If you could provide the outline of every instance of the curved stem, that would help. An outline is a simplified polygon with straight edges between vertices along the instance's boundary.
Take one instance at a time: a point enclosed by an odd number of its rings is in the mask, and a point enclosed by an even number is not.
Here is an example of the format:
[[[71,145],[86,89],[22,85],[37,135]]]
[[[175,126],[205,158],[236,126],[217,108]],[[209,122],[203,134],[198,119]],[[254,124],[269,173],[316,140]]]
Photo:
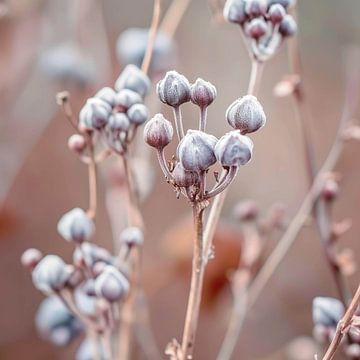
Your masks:
[[[157,149],[157,155],[158,161],[160,165],[162,171],[167,180],[172,180],[172,175],[166,163],[164,149]]]
[[[237,174],[238,170],[238,167],[236,166],[232,166],[222,182],[204,196],[204,199],[209,199],[215,196],[216,196],[225,190],[232,182],[235,178]]]
[[[171,4],[166,13],[161,23],[160,28],[161,32],[166,34],[169,38],[173,38],[186,11],[191,1],[192,0],[173,0],[172,4]]]
[[[175,125],[178,138],[179,142],[184,136],[184,131],[182,119],[182,115],[180,107],[177,107],[173,108],[174,117],[175,121]]]

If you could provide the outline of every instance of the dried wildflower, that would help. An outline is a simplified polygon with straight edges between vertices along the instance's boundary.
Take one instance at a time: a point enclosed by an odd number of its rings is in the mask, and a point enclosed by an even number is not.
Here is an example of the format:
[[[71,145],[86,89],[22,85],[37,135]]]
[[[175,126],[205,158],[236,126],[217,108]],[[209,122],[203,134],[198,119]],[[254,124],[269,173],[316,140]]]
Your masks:
[[[209,106],[215,100],[217,93],[215,86],[208,82],[200,78],[198,78],[195,83],[191,86],[191,101],[195,104],[199,106],[201,108],[205,108]]]
[[[81,154],[84,152],[87,146],[87,143],[84,137],[85,136],[83,136],[79,134],[74,134],[70,136],[68,140],[68,148],[76,153]]]
[[[194,185],[198,183],[199,181],[199,176],[197,172],[185,170],[181,164],[177,163],[172,173],[173,179],[177,186],[182,187],[189,187]]]
[[[79,116],[79,124],[83,129],[88,130],[94,130],[103,128],[107,123],[110,116],[112,110],[110,105],[104,101],[98,98],[89,98],[81,110]]]
[[[144,236],[142,231],[139,228],[135,227],[129,227],[125,229],[124,229],[120,235],[120,243],[125,244],[130,247],[135,246],[139,246],[143,245],[144,240]]]
[[[158,149],[162,149],[168,145],[172,141],[173,135],[173,127],[171,123],[161,114],[157,114],[144,126],[144,139],[147,144]]]
[[[43,256],[43,254],[37,249],[33,248],[29,248],[22,254],[21,258],[21,262],[24,267],[29,269],[31,270],[35,268],[38,263],[39,263]]]
[[[115,88],[118,92],[123,89],[128,89],[138,93],[143,97],[148,94],[150,90],[151,84],[150,80],[147,75],[143,72],[136,66],[131,64],[127,65],[120,75],[115,84]]]
[[[123,113],[116,113],[112,115],[111,115],[108,122],[107,127],[110,131],[115,132],[125,132],[129,130],[131,124],[129,119],[127,115]]]
[[[340,320],[344,314],[345,310],[343,304],[338,300],[334,298],[328,297],[316,297],[313,301],[312,316],[313,314],[313,321],[315,325],[319,325],[326,326],[335,327]]]
[[[147,107],[143,104],[136,104],[132,106],[131,106],[127,113],[130,123],[131,123],[137,126],[144,124],[148,119],[149,115]]]
[[[224,17],[226,21],[239,24],[240,25],[244,24],[244,22],[248,19],[247,15],[245,11],[245,1],[243,0],[227,0],[224,7],[223,14]]]
[[[109,104],[112,107],[114,107],[117,94],[116,93],[112,88],[109,87],[105,87],[100,90],[93,96],[96,98],[98,98]]]
[[[282,36],[287,37],[293,36],[296,34],[297,30],[297,25],[294,19],[291,15],[285,15],[285,16],[281,22],[280,24],[279,31]]]

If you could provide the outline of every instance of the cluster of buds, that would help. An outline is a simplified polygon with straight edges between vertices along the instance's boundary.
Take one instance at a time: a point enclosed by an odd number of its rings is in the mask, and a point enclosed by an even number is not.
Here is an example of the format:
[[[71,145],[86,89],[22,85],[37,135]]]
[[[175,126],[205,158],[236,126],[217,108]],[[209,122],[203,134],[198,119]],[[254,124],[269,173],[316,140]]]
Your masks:
[[[295,20],[287,11],[295,4],[295,0],[227,0],[224,9],[223,14],[226,21],[240,25],[245,36],[246,44],[251,55],[255,59],[260,62],[264,62],[273,56],[286,38],[294,35],[297,30],[297,26]]]
[[[144,129],[144,141],[157,150],[158,158],[161,168],[168,182],[173,185],[178,195],[182,194],[193,203],[206,202],[226,189],[234,179],[240,166],[247,164],[252,157],[253,145],[251,140],[246,134],[256,131],[266,123],[266,117],[261,105],[254,96],[246,96],[232,103],[226,113],[227,122],[235,129],[218,139],[206,132],[207,114],[207,107],[213,103],[217,95],[216,88],[210,83],[198,78],[194,84],[190,84],[186,77],[174,71],[170,71],[157,85],[157,93],[162,102],[173,108],[175,126],[178,140],[176,155],[170,163],[166,161],[164,149],[172,141],[174,132],[172,123],[161,114],[155,115],[146,125]],[[190,101],[201,109],[198,129],[188,129],[185,135],[182,120],[181,106]],[[209,172],[211,166],[215,165],[218,161],[224,170],[223,175],[219,178],[218,173],[214,172],[216,182],[212,189],[206,190],[206,176]]]

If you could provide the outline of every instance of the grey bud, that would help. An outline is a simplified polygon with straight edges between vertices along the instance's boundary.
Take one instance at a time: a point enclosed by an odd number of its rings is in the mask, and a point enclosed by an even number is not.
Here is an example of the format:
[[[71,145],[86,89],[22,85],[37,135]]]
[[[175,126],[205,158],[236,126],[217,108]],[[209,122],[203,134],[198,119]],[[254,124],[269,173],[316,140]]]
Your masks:
[[[104,101],[98,98],[89,98],[81,110],[79,116],[79,125],[86,130],[100,129],[104,127],[108,121],[112,109],[110,105]]]
[[[233,23],[236,23],[240,25],[243,25],[247,19],[247,15],[245,12],[245,1],[243,0],[227,0],[224,7],[223,11],[223,15],[226,21]]]
[[[160,100],[164,103],[170,106],[174,107],[178,107],[183,104],[190,101],[190,84],[186,77],[180,74],[175,71],[169,71],[162,80],[158,82],[156,89]]]
[[[270,6],[268,13],[269,18],[272,23],[275,24],[281,23],[284,18],[286,14],[286,11],[282,5],[278,4],[274,4]]]
[[[73,261],[76,266],[81,266],[82,263],[85,263],[87,267],[94,267],[95,263],[101,261],[110,264],[112,263],[113,259],[111,255],[107,250],[89,242],[85,242],[80,245],[82,248],[77,247],[74,252],[73,257]]]
[[[250,138],[246,136],[241,135],[239,131],[234,130],[221,137],[217,143],[215,147],[215,154],[217,159],[223,167],[238,166],[245,165],[250,161],[252,156],[253,144]]]
[[[144,237],[143,233],[139,228],[135,227],[128,227],[121,232],[120,237],[120,243],[125,244],[130,247],[133,246],[139,246],[143,245],[144,239]]]
[[[163,114],[157,114],[149,121],[148,121],[144,128],[144,139],[147,144],[153,147],[158,149],[162,149],[166,146],[172,141],[173,135],[173,127],[170,121],[164,118]]]
[[[216,137],[197,130],[188,130],[186,134],[181,141],[178,146],[177,151],[178,158],[181,164],[186,170],[198,172],[205,171],[212,165],[216,162],[216,158],[214,152],[215,146],[217,142]]]
[[[33,269],[34,269],[41,259],[42,259],[43,255],[38,249],[33,248],[29,248],[22,254],[21,258],[21,262],[24,267],[32,270]]]
[[[140,96],[145,97],[149,92],[151,87],[151,83],[149,78],[145,73],[141,71],[141,69],[134,65],[130,64],[125,67],[125,68],[120,75],[115,84],[115,88],[118,92],[123,89],[129,89],[137,92]]]
[[[126,114],[122,113],[115,113],[110,116],[107,126],[108,129],[113,132],[119,132],[123,131],[125,132],[129,130],[131,124],[130,123],[129,119]]]
[[[229,124],[235,129],[240,130],[241,134],[245,134],[254,132],[258,130],[265,125],[266,121],[266,116],[262,107],[260,103],[255,96],[247,95],[233,102],[228,108],[226,112],[226,117]]]
[[[340,321],[344,314],[345,310],[343,304],[337,299],[329,297],[316,297],[313,301],[312,311],[313,321],[315,325],[320,325],[332,327],[336,327],[337,323]]]
[[[142,97],[136,92],[132,90],[128,89],[124,89],[119,91],[120,92],[116,94],[116,97],[115,104],[119,111],[123,112],[127,112],[128,109],[135,104],[138,104],[143,102]]]
[[[129,119],[130,123],[134,124],[135,125],[141,125],[145,123],[148,120],[149,116],[149,112],[147,108],[144,104],[135,104],[128,110],[127,115]]]
[[[112,107],[115,105],[116,93],[112,88],[108,87],[104,87],[96,93],[94,97],[102,100],[107,103]]]
[[[95,280],[90,278],[85,281],[82,288],[84,292],[87,296],[94,296],[96,295],[95,290]]]
[[[323,187],[321,193],[321,197],[322,195],[323,199],[329,202],[333,201],[337,196],[339,192],[339,186],[337,182],[334,179],[330,178],[324,182]]]
[[[87,143],[84,137],[85,136],[83,136],[79,134],[74,134],[70,136],[68,140],[68,148],[72,151],[79,154],[83,153],[87,146]]]
[[[65,240],[69,241],[73,241],[77,243],[81,243],[90,239],[94,233],[95,229],[94,223],[89,217],[84,210],[78,208],[74,208],[62,216],[57,225],[57,229],[59,233]]]
[[[245,3],[245,13],[250,17],[257,17],[265,15],[267,10],[267,0],[247,0]]]
[[[282,5],[285,9],[287,9],[294,6],[296,2],[296,0],[267,0],[269,1],[269,5],[278,4]]]
[[[95,283],[95,289],[97,296],[101,297],[105,299],[110,302],[114,302],[122,299],[126,297],[129,291],[129,282],[125,276],[118,270],[113,266],[107,266],[101,274],[96,278]]]
[[[64,287],[66,283],[68,278],[68,274],[65,262],[58,256],[54,255],[47,255],[40,261],[34,269],[32,273],[32,278],[34,286],[39,290],[47,294],[60,290]]]
[[[282,36],[286,37],[290,37],[295,35],[297,31],[297,26],[296,22],[292,16],[287,14],[281,22],[280,24],[279,31]]]
[[[177,186],[182,187],[189,187],[194,185],[198,183],[199,179],[199,177],[197,173],[192,171],[185,170],[182,165],[178,162],[175,167],[172,173],[172,175]]]
[[[95,296],[91,296],[86,293],[84,289],[84,286],[80,286],[75,289],[74,296],[75,303],[77,307],[81,313],[87,316],[96,316],[96,298]]]
[[[198,78],[195,83],[191,86],[191,101],[195,104],[202,108],[208,107],[215,99],[217,95],[216,87],[209,82],[207,82],[202,79]]]
[[[250,37],[254,39],[258,39],[265,35],[268,31],[268,26],[266,22],[263,18],[255,18],[252,20],[246,25],[245,30],[246,34]]]

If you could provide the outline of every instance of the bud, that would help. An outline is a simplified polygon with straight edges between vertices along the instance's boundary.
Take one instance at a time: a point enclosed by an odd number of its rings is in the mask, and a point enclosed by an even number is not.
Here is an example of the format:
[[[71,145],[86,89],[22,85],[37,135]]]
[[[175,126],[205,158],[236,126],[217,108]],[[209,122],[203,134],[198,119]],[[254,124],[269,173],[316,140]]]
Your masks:
[[[147,144],[153,147],[158,149],[162,149],[166,146],[172,141],[173,135],[173,127],[170,121],[164,118],[163,114],[157,114],[145,125],[144,132],[144,139]]]
[[[81,243],[90,239],[93,234],[95,230],[95,226],[93,222],[86,213],[82,209],[78,208],[74,208],[62,216],[58,223],[57,228],[59,233],[65,240],[69,241],[73,241],[77,243]]]
[[[177,186],[182,187],[189,187],[198,183],[199,179],[198,175],[196,172],[190,171],[185,170],[182,165],[178,162],[175,167],[173,173],[172,171],[172,175]]]
[[[128,294],[129,290],[129,282],[124,275],[113,266],[107,266],[101,274],[96,278],[95,283],[95,289],[97,296],[101,297],[105,299],[110,302],[114,302],[124,298]]]
[[[191,86],[191,100],[194,104],[199,106],[200,108],[204,108],[209,106],[215,99],[217,95],[216,87],[209,82],[207,82],[202,79],[198,78],[195,83]]]
[[[244,165],[249,162],[252,156],[253,144],[250,138],[246,137],[248,136],[241,135],[239,131],[234,130],[224,135],[217,143],[215,147],[215,154],[217,159],[221,164],[224,167],[239,166]]]
[[[198,130],[188,130],[186,135],[183,138],[179,144],[177,150],[177,154],[179,161],[184,168],[189,171],[200,172],[206,170],[217,161],[214,153],[215,146],[217,142],[216,137],[210,135]]]
[[[247,0],[245,4],[245,13],[250,17],[257,17],[265,15],[267,10],[267,1],[265,0]]]
[[[279,4],[285,8],[286,9],[287,9],[294,6],[296,2],[296,0],[269,0],[269,5],[278,4]]]
[[[228,108],[226,112],[226,117],[229,124],[235,129],[240,130],[241,134],[245,134],[254,132],[258,130],[265,125],[266,121],[266,116],[262,107],[260,103],[255,96],[247,95],[233,102]]]
[[[92,317],[96,316],[96,302],[97,298],[94,296],[89,296],[84,290],[84,286],[80,286],[75,289],[74,296],[75,303],[80,312],[86,316],[88,316]]]
[[[123,89],[118,93],[116,95],[115,104],[119,110],[119,111],[123,112],[127,112],[128,109],[135,104],[138,104],[143,102],[142,98],[137,92],[127,89]]]
[[[139,246],[143,245],[144,240],[144,236],[142,231],[139,228],[135,227],[129,227],[125,229],[124,229],[120,235],[120,243],[125,244],[130,247],[135,246]]]
[[[54,255],[47,255],[37,264],[32,273],[32,278],[34,286],[39,290],[47,294],[60,290],[64,287],[69,275],[66,269],[66,265],[64,261],[58,256]]]
[[[297,31],[297,25],[293,17],[292,16],[287,14],[281,22],[280,24],[279,31],[282,36],[286,37],[290,37],[295,35]]]
[[[259,214],[259,210],[257,205],[255,201],[251,200],[247,200],[239,203],[235,206],[234,213],[236,219],[241,222],[248,221],[255,221]]]
[[[265,35],[266,34],[268,30],[268,26],[266,22],[263,18],[254,18],[254,19],[250,21],[247,25],[245,29],[246,34],[250,37],[254,39],[258,39]]]
[[[87,296],[96,296],[95,289],[95,280],[93,279],[87,279],[84,283],[82,288],[84,292]]]
[[[227,0],[224,7],[223,11],[223,15],[226,21],[239,24],[239,25],[243,25],[247,19],[247,15],[245,12],[245,1],[243,0]]]
[[[338,300],[334,298],[328,297],[316,297],[313,301],[312,311],[313,321],[315,325],[320,325],[332,327],[336,327],[337,323],[341,320],[345,310],[343,304]]]
[[[123,89],[127,89],[132,90],[138,94],[143,97],[149,93],[151,86],[150,80],[147,75],[143,72],[135,65],[129,64],[125,68],[120,75],[115,84],[115,88],[118,92]]]
[[[135,104],[128,110],[127,115],[129,119],[130,123],[137,125],[141,125],[147,121],[149,117],[149,113],[147,107],[143,104]]]
[[[108,122],[107,127],[110,131],[115,132],[119,132],[124,131],[124,132],[128,131],[130,127],[130,123],[129,119],[126,114],[122,113],[116,113],[112,115],[111,115]]]
[[[33,248],[29,248],[22,254],[21,258],[21,262],[24,267],[32,270],[33,269],[34,269],[41,259],[42,259],[43,255],[38,249]]]
[[[74,134],[70,136],[68,140],[68,148],[76,153],[81,154],[86,148],[87,144],[85,139],[84,136],[83,136],[79,134]]]
[[[98,98],[89,98],[81,110],[79,116],[79,125],[85,129],[85,130],[89,130],[100,129],[105,126],[111,113],[111,107],[109,104]]]
[[[178,107],[186,102],[190,101],[190,84],[186,77],[180,74],[175,71],[168,71],[166,75],[162,80],[158,82],[156,89],[160,100],[164,103],[170,106],[174,107]]]
[[[80,245],[82,248],[77,247],[73,254],[73,261],[75,265],[81,267],[83,263],[88,267],[92,268],[97,262],[104,262],[110,265],[113,261],[111,254],[107,250],[89,242],[85,242]]]
[[[337,196],[339,191],[339,187],[337,182],[333,179],[330,178],[325,181],[325,182],[322,189],[321,194],[324,199],[325,200],[330,202],[334,200]]]
[[[108,87],[104,87],[96,93],[94,97],[100,99],[108,104],[112,107],[115,105],[116,93],[112,88]]]
[[[272,23],[275,24],[281,23],[281,22],[284,18],[286,14],[286,12],[283,6],[279,4],[274,4],[270,6],[268,13],[269,18]]]

